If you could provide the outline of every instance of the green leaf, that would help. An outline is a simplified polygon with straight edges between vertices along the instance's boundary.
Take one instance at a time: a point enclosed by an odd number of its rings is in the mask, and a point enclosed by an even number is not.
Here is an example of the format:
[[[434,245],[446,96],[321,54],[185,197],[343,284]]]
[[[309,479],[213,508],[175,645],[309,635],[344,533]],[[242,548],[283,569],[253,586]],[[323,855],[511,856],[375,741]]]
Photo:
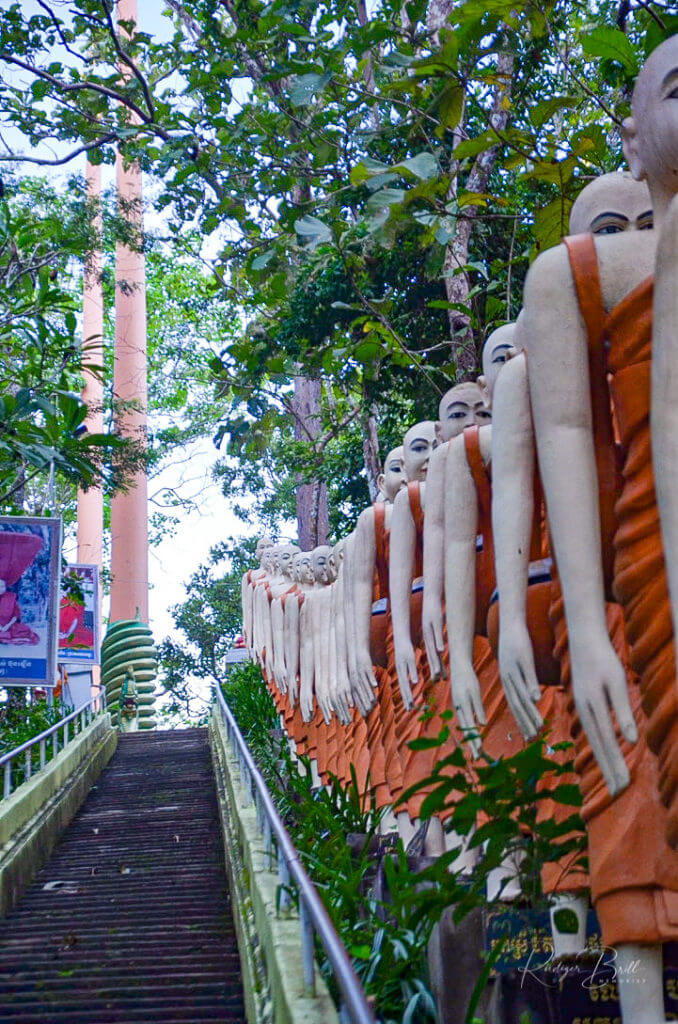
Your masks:
[[[291,85],[289,92],[289,97],[292,104],[297,107],[309,105],[316,94],[320,94],[332,78],[331,72],[327,72],[323,74],[312,73],[300,75],[293,79]]]
[[[433,154],[428,151],[423,151],[397,165],[396,169],[403,170],[422,180],[428,180],[436,176],[439,170],[437,161]]]
[[[629,76],[635,77],[639,70],[637,57],[632,44],[624,32],[617,28],[602,25],[595,28],[582,38],[582,48],[585,55],[590,58],[598,57],[615,61],[621,64]]]
[[[302,218],[294,222],[295,231],[313,245],[323,242],[328,242],[332,240],[332,233],[330,228],[320,220],[314,216],[307,214]]]

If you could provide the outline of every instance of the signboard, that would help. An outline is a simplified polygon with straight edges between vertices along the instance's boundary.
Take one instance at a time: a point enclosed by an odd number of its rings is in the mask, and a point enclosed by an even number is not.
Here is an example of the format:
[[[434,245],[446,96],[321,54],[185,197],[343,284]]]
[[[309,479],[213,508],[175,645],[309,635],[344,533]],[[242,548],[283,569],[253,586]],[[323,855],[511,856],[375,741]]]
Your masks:
[[[63,567],[61,582],[61,595],[59,615],[59,632],[58,659],[60,663],[91,665],[99,664],[99,574],[97,565],[83,564],[74,564]]]
[[[56,683],[57,635],[61,538],[61,519],[0,516],[0,685],[54,687]]]

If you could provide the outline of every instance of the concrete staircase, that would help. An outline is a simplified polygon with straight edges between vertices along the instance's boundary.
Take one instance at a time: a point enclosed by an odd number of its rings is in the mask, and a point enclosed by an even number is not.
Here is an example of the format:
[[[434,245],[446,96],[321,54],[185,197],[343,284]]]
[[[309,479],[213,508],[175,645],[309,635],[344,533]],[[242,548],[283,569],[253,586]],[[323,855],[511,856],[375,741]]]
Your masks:
[[[121,735],[118,749],[49,861],[14,911],[0,922],[0,1023],[5,1024],[215,1024],[241,1024],[245,1019],[239,960],[228,892],[207,729]]]

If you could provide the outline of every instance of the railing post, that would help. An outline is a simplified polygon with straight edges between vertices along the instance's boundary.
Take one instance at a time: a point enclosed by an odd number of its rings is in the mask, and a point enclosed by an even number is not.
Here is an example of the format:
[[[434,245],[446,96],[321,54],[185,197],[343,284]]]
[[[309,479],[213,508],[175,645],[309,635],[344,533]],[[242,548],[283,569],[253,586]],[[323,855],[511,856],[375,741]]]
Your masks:
[[[46,760],[46,742],[44,738],[40,740],[39,748],[40,754],[40,766],[41,770],[45,768]]]
[[[58,753],[58,729],[55,729],[52,739],[52,743],[53,757],[56,757]]]
[[[25,780],[29,780],[31,778],[32,770],[32,748],[29,747],[25,754]]]
[[[279,883],[281,888],[280,893],[279,905],[281,910],[287,910],[290,902],[289,886],[290,882],[290,878],[288,866],[280,850],[278,850],[278,875]]]
[[[64,735],[64,748],[68,743],[69,729],[68,725],[68,721],[66,721],[65,720],[63,729]]]
[[[4,764],[3,796],[5,799],[9,797],[11,793],[11,779],[12,763],[10,759]]]
[[[304,984],[307,994],[312,997],[316,996],[315,981],[314,944],[314,929],[303,897],[300,893],[299,900],[300,920],[301,932]]]

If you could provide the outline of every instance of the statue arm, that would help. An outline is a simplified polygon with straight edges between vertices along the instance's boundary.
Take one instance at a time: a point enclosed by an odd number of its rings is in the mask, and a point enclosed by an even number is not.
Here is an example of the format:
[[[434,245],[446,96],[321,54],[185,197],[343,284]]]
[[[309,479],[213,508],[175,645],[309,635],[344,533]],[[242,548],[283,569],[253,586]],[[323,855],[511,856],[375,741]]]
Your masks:
[[[343,566],[344,574],[344,615],[346,638],[347,664],[348,675],[352,688],[357,687],[356,636],[356,627],[354,581],[354,557],[355,531],[349,535],[345,546]]]
[[[374,573],[376,560],[376,546],[374,516],[374,509],[370,507],[362,512],[359,518],[354,537],[352,565],[353,569],[353,609],[355,656],[356,667],[355,696],[358,708],[364,716],[374,707],[377,682],[374,674],[370,649],[370,634],[372,611]]]
[[[330,643],[330,617],[331,611],[329,586],[323,586],[315,597],[313,609],[314,682],[316,699],[326,721],[330,722],[331,714],[329,707]]]
[[[252,601],[251,588],[247,573],[242,576],[241,587],[242,621],[243,625],[243,634],[247,649],[251,651],[252,643]]]
[[[291,703],[294,708],[298,692],[299,654],[299,598],[297,593],[289,595],[285,604],[284,613],[285,659],[287,670],[287,682],[289,689]]]
[[[422,615],[422,627],[428,663],[432,679],[438,679],[442,673],[440,654],[444,649],[443,629],[444,551],[444,533],[445,465],[448,445],[444,444],[432,452],[427,475],[426,490],[426,510],[423,535],[423,571],[424,585]]]
[[[631,743],[638,737],[629,702],[626,675],[615,653],[607,631],[599,519],[598,492],[592,425],[586,333],[578,308],[565,248],[561,246],[542,255],[532,268],[526,282],[524,336],[528,359],[528,377],[539,463],[548,506],[549,520],[565,603],[573,681],[573,693],[581,722],[611,793],[616,794],[629,783],[628,769],[616,739],[610,709],[614,709],[622,733]]]
[[[345,574],[345,562],[342,561],[338,577],[333,589],[333,599],[334,603],[333,618],[335,625],[335,643],[336,669],[334,677],[334,690],[331,694],[332,704],[340,719],[343,724],[348,724],[351,718],[350,707],[352,703],[350,684],[347,668],[347,650],[344,593],[346,579]]]
[[[416,537],[416,528],[410,507],[407,490],[402,490],[396,495],[391,520],[389,579],[389,589],[392,620],[396,669],[403,702],[408,711],[413,705],[412,686],[418,680],[415,654],[411,639],[410,599],[414,568]]]
[[[496,383],[493,405],[492,460],[492,517],[497,583],[500,598],[499,667],[508,703],[525,738],[533,739],[543,723],[535,704],[541,696],[535,668],[534,655],[527,625],[527,596],[530,542],[534,515],[534,497],[535,451],[525,356],[522,352],[503,367]]]
[[[316,594],[307,591],[304,604],[300,610],[300,705],[303,720],[308,723],[313,717],[314,667],[313,622],[312,607]]]
[[[478,754],[477,723],[484,724],[485,718],[479,683],[473,665],[473,648],[475,628],[476,590],[476,542],[478,522],[478,497],[474,481],[467,461],[463,437],[458,437],[451,442],[446,463],[445,484],[446,498],[445,521],[445,593],[452,700],[458,715],[460,725],[466,734],[476,735],[471,744],[473,753]]]
[[[274,597],[271,602],[271,628],[273,640],[273,663],[274,679],[281,692],[285,693],[287,688],[286,675],[284,640],[284,616],[281,597]]]

